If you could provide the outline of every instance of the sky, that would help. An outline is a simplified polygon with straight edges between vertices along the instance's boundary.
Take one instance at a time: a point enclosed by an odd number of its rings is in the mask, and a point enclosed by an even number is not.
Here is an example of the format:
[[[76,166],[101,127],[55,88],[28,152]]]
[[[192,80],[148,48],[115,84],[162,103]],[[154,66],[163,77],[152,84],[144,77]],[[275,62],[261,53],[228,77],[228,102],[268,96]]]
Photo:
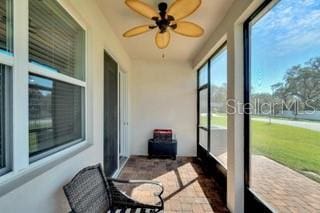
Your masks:
[[[280,0],[277,4],[253,21],[250,29],[251,37],[251,83],[252,93],[272,93],[271,86],[277,83],[282,82],[287,70],[296,65],[303,65],[312,58],[320,57],[320,0]],[[221,86],[227,82],[227,50],[224,49],[211,59],[211,71],[212,69],[211,79],[212,85]],[[205,73],[206,67],[205,65],[200,72],[200,84],[205,84],[207,80]]]
[[[211,59],[211,67],[212,71],[211,76],[211,82],[212,84],[220,87],[227,82],[227,48],[224,48],[216,55]]]
[[[53,81],[49,79],[40,77],[33,75],[29,75],[29,84],[32,85],[38,86],[46,88],[48,88],[48,90],[39,89],[39,93],[40,91],[44,96],[51,95],[52,91],[51,90],[53,87]]]
[[[221,50],[215,55],[210,59],[211,80],[211,84],[215,85],[216,86],[223,86],[227,81],[227,48],[224,48]],[[208,80],[207,77],[208,64],[206,64],[201,68],[200,73],[200,86],[206,84]]]
[[[285,74],[288,69],[295,65],[303,64],[311,58],[320,57],[320,0],[281,0],[270,10],[255,23],[251,26],[251,85],[254,92],[267,92],[271,93],[271,85],[282,81]]]

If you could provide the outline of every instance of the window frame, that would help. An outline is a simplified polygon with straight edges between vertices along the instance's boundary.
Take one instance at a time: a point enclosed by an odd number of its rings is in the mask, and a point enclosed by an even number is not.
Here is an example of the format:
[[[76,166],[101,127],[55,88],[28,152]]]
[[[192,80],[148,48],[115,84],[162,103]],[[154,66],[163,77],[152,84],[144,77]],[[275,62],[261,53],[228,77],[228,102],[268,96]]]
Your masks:
[[[200,95],[201,91],[208,90],[207,94],[208,98],[210,93],[209,84],[209,80],[208,78],[206,83],[201,85],[200,82],[200,75],[201,69],[205,66],[207,66],[207,75],[209,75],[210,66],[209,63],[208,64],[207,61],[197,70],[197,145],[203,148],[204,149],[206,149],[206,148],[201,145],[200,142],[200,129],[201,129],[207,132],[207,138],[209,138],[209,119],[208,119],[210,111],[209,112],[209,108],[208,108],[207,115],[207,127],[201,126],[200,121]],[[209,97],[208,99],[208,103],[209,103]],[[207,145],[207,149],[208,149],[208,143]],[[208,139],[207,144],[209,140],[210,139]]]
[[[53,81],[59,81],[70,85],[77,86],[81,88],[82,98],[82,109],[81,107],[82,115],[81,114],[82,123],[81,128],[82,138],[77,140],[71,141],[67,143],[43,152],[29,157],[29,163],[33,163],[44,158],[76,144],[81,142],[86,141],[86,112],[86,107],[87,109],[86,102],[87,104],[86,97],[87,85],[86,81],[87,77],[87,70],[86,68],[87,60],[84,61],[84,80],[77,79],[76,77],[72,77],[59,72],[52,72],[53,68],[31,61],[30,62],[30,58],[29,47],[28,50],[28,78],[30,75],[34,75],[52,80]],[[87,59],[87,32],[83,26],[57,1],[56,3],[60,5],[71,18],[73,18],[76,23],[83,29],[85,38],[84,39],[85,44],[84,45],[85,50],[84,53],[84,58]],[[29,32],[28,34],[28,43],[29,41]],[[29,126],[28,128],[28,137],[29,135]],[[28,90],[29,88],[29,82],[28,84]],[[29,145],[29,139],[28,141],[28,147]],[[29,89],[28,94],[29,96]],[[29,109],[28,114],[29,116]],[[29,30],[29,24],[28,27]],[[29,118],[28,121],[29,123]]]
[[[245,107],[244,110],[244,127],[243,125],[244,131],[244,180],[244,207],[245,211],[272,212],[272,208],[268,206],[268,204],[263,202],[255,192],[250,189],[250,132],[251,134],[250,125],[250,107]],[[251,60],[250,55],[251,51],[250,50],[251,45],[250,40],[250,29],[251,23],[255,21],[261,17],[273,7],[279,0],[264,0],[256,10],[247,18],[243,24],[243,50],[244,56],[243,73],[244,77],[243,92],[244,93],[243,100],[243,106],[250,106],[251,80],[251,70],[250,64]]]
[[[211,128],[211,120],[209,117],[211,114],[210,102],[211,100],[211,91],[210,87],[211,83],[211,74],[210,70],[211,62],[211,58],[215,57],[223,48],[227,47],[227,41],[225,38],[211,56],[206,59],[197,71],[197,155],[203,162],[203,163],[207,168],[210,173],[214,176],[217,181],[221,186],[221,192],[223,195],[223,199],[226,200],[227,196],[227,171],[220,161],[207,150],[211,149],[210,145],[211,137],[211,131],[209,131]],[[208,102],[207,100],[208,107],[208,128],[200,127],[200,121],[199,117],[200,107],[200,97],[199,95],[201,90],[208,89]],[[204,86],[199,87],[200,83],[199,75],[202,67],[208,65],[208,80],[207,84],[203,85]],[[207,130],[207,149],[200,145],[200,128],[206,130]]]
[[[5,39],[9,40],[9,46],[11,46],[11,51],[0,50],[0,64],[11,68],[3,72],[9,72],[5,76],[5,81],[10,83],[5,84],[5,99],[6,99],[4,104],[5,108],[5,111],[8,116],[5,117],[5,122],[6,126],[4,127],[5,131],[5,138],[4,142],[5,146],[4,152],[5,166],[2,168],[0,168],[0,177],[8,173],[12,170],[12,143],[13,135],[12,126],[13,128],[12,122],[13,118],[12,114],[13,100],[12,102],[13,88],[13,82],[14,54],[13,56],[14,50],[14,37],[13,39],[14,31],[14,25],[13,8],[14,4],[13,0],[6,6],[6,10],[10,10],[9,12],[11,16],[10,18],[12,21],[6,36],[10,35],[11,37]]]
[[[200,83],[201,79],[200,75],[201,77],[201,72],[204,67],[206,66],[207,68],[207,78],[208,78],[209,66],[209,62],[207,61],[198,69],[197,74],[198,78],[196,79],[198,79],[197,86],[198,84],[197,89],[199,89],[200,90],[207,86],[209,82],[209,79],[206,79],[207,81],[203,84]]]
[[[6,70],[3,72],[8,72],[5,76],[5,81],[10,83],[9,84],[5,84],[5,104],[4,102],[5,110],[5,114],[9,116],[5,117],[5,122],[4,122],[6,126],[4,127],[5,131],[5,138],[4,142],[5,146],[4,152],[5,158],[5,166],[2,168],[0,168],[0,176],[5,174],[9,172],[12,168],[12,129],[12,99],[12,73],[13,67],[3,63],[0,64],[10,68],[10,70]],[[0,54],[0,58],[2,58],[2,54]]]
[[[81,91],[81,105],[82,103],[81,110],[81,117],[82,121],[81,126],[81,138],[71,141],[68,142],[55,147],[53,147],[47,150],[33,155],[31,157],[29,152],[29,163],[33,163],[41,159],[51,155],[76,144],[86,140],[85,124],[85,120],[84,113],[86,109],[85,108],[85,103],[84,99],[85,99],[86,86],[80,86],[76,84],[72,84],[68,82],[54,79],[43,75],[36,74],[33,72],[29,72],[29,76],[31,75],[50,80],[51,81],[56,81],[68,84],[69,85],[79,87]],[[49,72],[50,68],[48,68]]]
[[[228,48],[227,41],[226,41],[221,45],[219,46],[212,56],[208,59],[208,63],[210,64],[209,75],[210,78],[209,83],[210,97],[208,97],[209,99],[209,104],[210,116],[211,114],[211,94],[212,96],[211,87],[211,72],[213,69],[211,71],[212,65],[211,67],[211,62],[225,50],[226,50],[228,54]],[[223,171],[226,175],[227,171],[227,170],[226,166],[228,165],[224,166],[224,164],[212,153],[211,152],[211,116],[209,117],[210,123],[209,122],[210,126],[210,141],[208,141],[208,142],[210,146],[208,151],[210,156],[214,158],[215,162],[216,160],[220,166],[223,167]],[[228,84],[228,72],[226,74],[227,76],[227,86]],[[228,133],[228,128],[226,128],[227,130],[227,135]],[[227,67],[227,71],[228,71],[228,67]],[[226,65],[228,66],[228,64]]]
[[[91,78],[88,78],[88,29],[87,25],[78,13],[70,6],[59,1],[56,1],[81,27],[84,31],[84,81],[73,78],[60,73],[47,72],[49,68],[40,66],[29,61],[29,5],[28,1],[12,0],[13,4],[13,33],[12,37],[13,41],[13,48],[12,53],[8,54],[4,52],[0,51],[0,63],[11,67],[12,89],[12,126],[12,131],[10,157],[10,162],[11,168],[5,173],[0,175],[0,196],[5,194],[27,182],[53,167],[63,162],[67,159],[83,151],[91,146],[93,143],[88,141],[88,83]],[[29,154],[29,90],[29,74],[34,74],[54,80],[57,80],[81,87],[84,91],[82,100],[83,104],[82,108],[83,128],[83,140],[76,143],[68,143],[69,146],[64,147],[57,151],[34,161],[30,161]]]
[[[11,37],[10,39],[6,38],[8,43],[7,44],[11,50],[10,51],[6,50],[0,49],[1,52],[10,56],[12,56],[14,51],[14,38],[13,40],[14,30],[13,26],[14,24],[14,19],[13,15],[14,11],[13,9],[14,3],[13,5],[13,0],[6,0],[7,4],[9,1],[10,3],[6,5],[6,11],[8,14],[8,10],[9,11],[11,23],[12,25],[9,27],[11,28],[5,29],[9,31],[6,31],[6,36],[10,35]]]
[[[84,59],[85,57],[83,73],[84,78],[83,80],[77,79],[79,78],[69,76],[59,72],[52,72],[53,68],[31,61],[30,62],[29,47],[28,50],[28,77],[31,75],[35,75],[40,77],[47,78],[53,81],[59,81],[70,85],[77,86],[81,88],[82,104],[82,109],[81,107],[82,115],[81,114],[82,123],[81,128],[82,138],[67,143],[51,149],[36,155],[29,157],[29,162],[30,164],[47,157],[67,148],[79,143],[87,141],[87,119],[86,115],[87,115],[86,111],[87,107],[87,31],[85,26],[78,20],[62,5],[57,1],[56,3],[63,8],[68,15],[83,29],[84,33]],[[28,137],[29,135],[29,125],[28,127]],[[29,41],[29,32],[28,34],[28,43]],[[29,23],[28,25],[28,31],[29,29]],[[28,90],[29,88],[29,82],[28,84]],[[29,145],[29,139],[28,141],[28,147]],[[28,114],[29,116],[29,109]],[[29,154],[29,148],[28,151]]]
[[[198,109],[197,118],[198,122],[197,129],[197,143],[202,149],[207,150],[209,149],[208,144],[209,146],[209,137],[210,133],[209,128],[209,107],[208,109],[209,91],[210,90],[208,84],[209,83],[207,83],[198,88],[197,94],[198,98]],[[207,99],[207,126],[202,126],[200,122],[201,118],[200,120],[200,104],[201,100],[200,97],[201,92],[205,91],[206,89],[207,91],[207,95],[206,93]],[[207,145],[205,148],[200,142],[200,130],[205,131],[207,135]],[[200,70],[198,73],[198,77],[200,74]],[[209,73],[209,70],[208,71]]]
[[[211,60],[221,53],[223,49],[229,50],[227,48],[228,44],[227,40],[226,40],[221,43],[221,44],[214,52],[200,67],[197,71],[197,149],[199,154],[199,147],[200,147],[205,150],[201,151],[206,151],[207,155],[213,159],[218,166],[222,168],[222,172],[226,177],[227,171],[227,170],[220,161],[220,160],[216,158],[213,154],[210,153],[211,147],[210,148],[211,135],[211,131],[209,131],[211,128],[211,121],[210,117],[211,113]],[[200,117],[199,119],[200,111],[200,91],[204,89],[208,89],[208,113],[207,117],[208,121],[208,125],[207,128],[200,126]],[[207,150],[202,146],[200,144],[200,139],[199,128],[200,128],[207,131],[208,133]],[[200,86],[200,72],[201,70],[204,66],[208,66],[208,71],[207,76],[208,74],[208,79],[207,83]]]

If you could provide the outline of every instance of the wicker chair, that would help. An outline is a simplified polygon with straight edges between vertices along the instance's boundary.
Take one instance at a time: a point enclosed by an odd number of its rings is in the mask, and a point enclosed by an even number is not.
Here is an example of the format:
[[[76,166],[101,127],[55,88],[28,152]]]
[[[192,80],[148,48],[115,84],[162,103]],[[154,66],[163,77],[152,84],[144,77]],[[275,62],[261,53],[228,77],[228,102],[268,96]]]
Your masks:
[[[67,198],[73,213],[92,213],[121,212],[158,212],[163,210],[164,203],[161,196],[163,192],[163,186],[159,183],[154,181],[136,180],[121,180],[109,178],[106,178],[100,164],[94,166],[90,166],[81,170],[71,181],[71,182],[64,186],[63,189]],[[114,183],[135,184],[151,184],[159,186],[161,190],[159,193],[154,194],[159,197],[160,201],[157,205],[152,205],[144,204],[134,200],[119,190]]]

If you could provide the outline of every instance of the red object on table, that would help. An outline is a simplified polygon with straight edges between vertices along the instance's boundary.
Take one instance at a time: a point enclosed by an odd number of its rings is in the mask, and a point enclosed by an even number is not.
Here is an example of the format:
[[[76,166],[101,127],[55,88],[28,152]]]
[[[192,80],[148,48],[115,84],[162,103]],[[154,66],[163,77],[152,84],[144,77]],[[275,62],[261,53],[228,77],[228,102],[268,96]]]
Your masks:
[[[171,140],[172,138],[172,134],[173,134],[171,129],[154,129],[153,136],[153,138],[157,140],[157,139],[167,141],[167,140]]]

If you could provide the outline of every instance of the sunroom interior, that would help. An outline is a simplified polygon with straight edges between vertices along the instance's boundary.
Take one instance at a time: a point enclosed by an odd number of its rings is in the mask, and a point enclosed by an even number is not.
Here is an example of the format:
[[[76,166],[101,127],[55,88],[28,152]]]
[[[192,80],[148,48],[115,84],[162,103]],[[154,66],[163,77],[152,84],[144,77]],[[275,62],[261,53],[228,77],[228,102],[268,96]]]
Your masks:
[[[128,180],[151,180],[160,182],[163,186],[164,212],[320,212],[320,203],[320,1],[313,0],[94,0],[0,0],[0,212],[76,212],[70,205],[63,189],[81,169],[101,163],[105,177]],[[154,132],[159,129],[172,131],[172,138],[177,144],[176,152],[172,158],[150,155],[149,139],[155,136]],[[120,190],[142,203],[158,203],[153,193],[156,188],[141,183],[130,187],[118,184]],[[183,21],[196,24],[204,31],[195,36],[179,31]],[[160,11],[159,3],[168,4],[168,14],[158,17],[169,23],[148,17],[148,11]],[[124,34],[127,30],[140,25],[147,26],[144,34],[129,37]],[[170,41],[163,46],[157,34],[167,34]],[[186,12],[182,22],[170,17]],[[170,9],[180,4],[185,6],[170,15]],[[131,6],[137,4],[143,5],[143,9],[135,12]]]

